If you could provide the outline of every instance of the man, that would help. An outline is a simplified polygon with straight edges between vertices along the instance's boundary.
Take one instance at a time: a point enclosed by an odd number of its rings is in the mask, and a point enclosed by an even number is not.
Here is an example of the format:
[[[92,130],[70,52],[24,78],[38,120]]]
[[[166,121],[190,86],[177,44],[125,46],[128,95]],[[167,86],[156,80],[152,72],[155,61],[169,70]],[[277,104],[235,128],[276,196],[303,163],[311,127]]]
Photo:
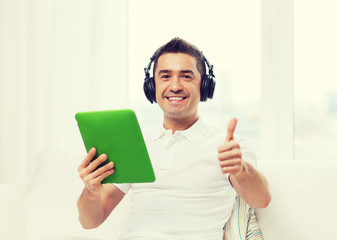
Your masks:
[[[96,170],[97,166],[108,158],[105,154],[100,155],[96,160],[90,163],[95,153],[95,148],[91,149],[78,169],[85,186],[83,191],[78,201],[79,217],[81,223],[84,228],[94,228],[102,224],[128,191],[132,188],[133,196],[129,227],[121,239],[151,239],[155,240],[168,239],[222,239],[222,228],[230,216],[236,194],[240,195],[249,205],[255,208],[267,207],[271,198],[267,181],[263,175],[254,167],[256,163],[255,156],[248,148],[245,140],[234,134],[237,121],[234,117],[227,126],[227,136],[225,130],[209,126],[203,122],[198,113],[198,105],[201,99],[205,100],[205,81],[213,81],[211,76],[206,75],[206,63],[209,68],[209,75],[213,75],[212,68],[201,52],[193,45],[179,38],[175,38],[159,49],[154,55],[149,65],[154,60],[153,79],[149,78],[147,71],[145,86],[150,81],[150,87],[144,86],[145,92],[149,100],[157,102],[163,112],[164,121],[162,126],[144,132],[144,136],[156,176],[156,181],[152,183],[124,184],[100,184],[103,179],[114,172],[114,164],[110,163]],[[211,89],[207,96],[211,98],[213,93]]]

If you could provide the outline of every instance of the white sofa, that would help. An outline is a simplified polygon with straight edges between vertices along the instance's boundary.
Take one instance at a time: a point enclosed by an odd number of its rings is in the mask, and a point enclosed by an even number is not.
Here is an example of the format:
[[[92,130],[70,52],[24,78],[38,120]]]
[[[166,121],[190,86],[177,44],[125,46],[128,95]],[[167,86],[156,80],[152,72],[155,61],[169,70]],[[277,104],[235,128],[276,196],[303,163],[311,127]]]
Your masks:
[[[113,240],[117,239],[126,226],[130,196],[127,196],[103,225],[97,229],[91,230],[83,230],[78,221],[76,202],[83,186],[77,172],[77,167],[84,155],[82,154],[58,153],[50,151],[39,155],[37,159],[38,166],[34,180],[30,183],[20,183],[0,184],[0,233],[1,239],[12,240],[73,240],[106,239]],[[259,168],[267,177],[270,183],[272,195],[272,201],[269,207],[265,209],[256,209],[257,217],[265,240],[290,240],[337,239],[334,233],[337,213],[337,162],[323,162],[270,161],[263,161],[259,162]]]

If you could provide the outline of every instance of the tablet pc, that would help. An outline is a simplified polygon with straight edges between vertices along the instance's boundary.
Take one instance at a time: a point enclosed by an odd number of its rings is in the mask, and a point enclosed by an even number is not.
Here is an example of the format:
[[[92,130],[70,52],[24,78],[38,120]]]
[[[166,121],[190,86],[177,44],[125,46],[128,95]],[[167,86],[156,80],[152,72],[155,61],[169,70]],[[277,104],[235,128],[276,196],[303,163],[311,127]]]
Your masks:
[[[151,182],[155,182],[155,175],[153,169],[144,140],[135,112],[130,109],[124,109],[120,110],[93,111],[89,112],[77,112],[75,116],[87,153],[92,147],[95,147],[97,151],[94,159],[105,152],[109,158],[102,165],[106,164],[110,161],[113,161],[115,166],[115,172],[111,175],[105,178],[101,183],[130,183]]]

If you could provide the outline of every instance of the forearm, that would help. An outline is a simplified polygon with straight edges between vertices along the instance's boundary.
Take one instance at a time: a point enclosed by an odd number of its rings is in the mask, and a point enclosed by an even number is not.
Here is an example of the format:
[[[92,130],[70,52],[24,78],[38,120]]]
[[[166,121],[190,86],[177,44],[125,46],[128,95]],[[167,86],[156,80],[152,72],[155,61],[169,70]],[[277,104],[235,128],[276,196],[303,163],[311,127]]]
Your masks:
[[[84,189],[78,200],[77,205],[79,213],[79,220],[84,229],[88,229],[95,228],[99,226],[104,220],[104,213],[100,194],[96,194],[90,193],[85,187]]]
[[[230,175],[230,180],[233,186],[237,192],[251,207],[256,208],[264,208],[268,206],[271,200],[271,197],[267,180],[261,173],[250,164],[248,162],[244,162],[243,167],[241,171],[235,175]]]

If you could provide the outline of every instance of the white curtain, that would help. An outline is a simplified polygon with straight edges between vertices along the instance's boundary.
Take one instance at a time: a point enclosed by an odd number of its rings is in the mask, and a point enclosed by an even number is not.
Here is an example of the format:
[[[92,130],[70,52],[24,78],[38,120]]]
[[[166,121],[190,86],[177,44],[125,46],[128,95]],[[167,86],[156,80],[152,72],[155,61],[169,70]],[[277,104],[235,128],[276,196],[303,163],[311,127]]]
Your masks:
[[[38,154],[49,149],[74,152],[85,151],[82,143],[74,116],[79,111],[125,108],[129,106],[128,69],[128,1],[118,0],[0,0],[0,154],[0,182],[22,181],[31,178],[35,167],[35,159]]]

